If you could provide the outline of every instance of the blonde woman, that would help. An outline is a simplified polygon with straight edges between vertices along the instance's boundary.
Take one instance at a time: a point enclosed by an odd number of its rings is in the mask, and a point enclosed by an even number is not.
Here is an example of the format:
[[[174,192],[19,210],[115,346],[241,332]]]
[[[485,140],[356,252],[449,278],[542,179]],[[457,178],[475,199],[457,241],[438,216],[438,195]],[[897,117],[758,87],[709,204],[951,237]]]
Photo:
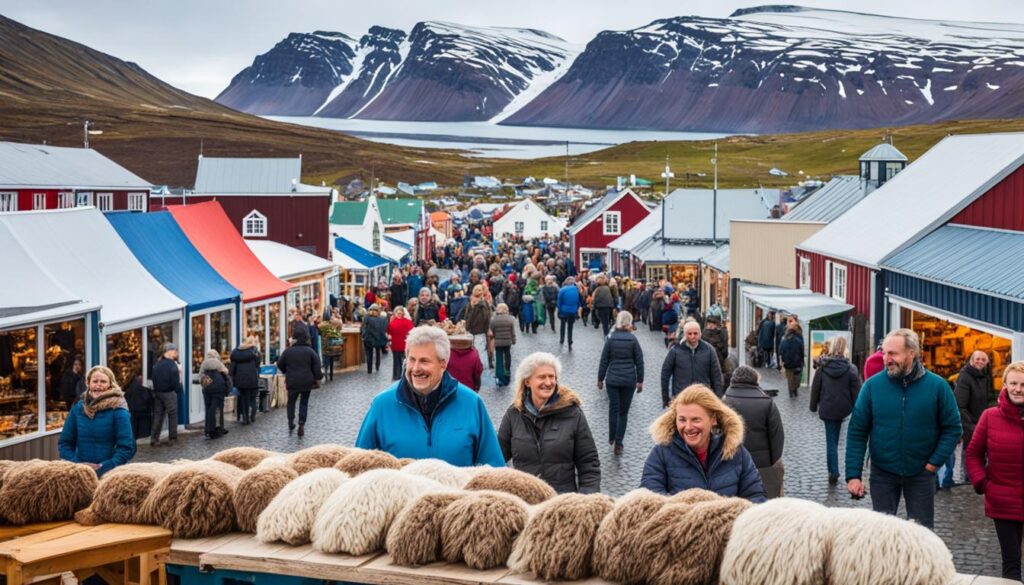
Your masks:
[[[839,476],[838,445],[843,422],[852,411],[861,387],[861,380],[856,367],[852,365],[846,356],[847,342],[845,338],[839,337],[831,341],[827,352],[819,355],[819,366],[811,383],[810,412],[817,412],[825,425],[826,451],[829,485],[837,485]]]
[[[71,409],[60,434],[58,445],[60,456],[65,460],[90,466],[100,476],[118,466],[129,462],[136,452],[136,443],[132,431],[130,414],[123,393],[117,383],[112,371],[103,366],[95,366],[89,370],[85,378],[87,390]]]
[[[717,397],[711,389],[701,384],[693,384],[675,396],[666,411],[649,427],[655,444],[645,463],[640,487],[646,488],[657,493],[671,495],[690,488],[702,488],[727,497],[743,497],[757,504],[766,501],[766,494],[760,477],[750,454],[743,445],[744,429],[742,418]]]

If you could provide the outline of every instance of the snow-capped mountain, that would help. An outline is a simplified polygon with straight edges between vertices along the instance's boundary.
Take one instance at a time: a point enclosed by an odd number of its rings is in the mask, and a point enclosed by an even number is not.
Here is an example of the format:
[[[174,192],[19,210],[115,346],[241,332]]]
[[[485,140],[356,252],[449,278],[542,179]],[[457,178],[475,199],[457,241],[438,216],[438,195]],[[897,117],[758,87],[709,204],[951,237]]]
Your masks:
[[[509,104],[523,105],[560,77],[581,49],[541,30],[492,27],[473,27],[441,22],[419,22],[407,37],[403,31],[374,26],[357,42],[342,33],[292,34],[236,76],[216,101],[250,113],[401,120],[461,121],[466,120],[487,120],[501,115]],[[320,74],[307,75],[312,69]]]
[[[750,132],[776,132],[831,128],[857,128],[932,122],[947,119],[1020,117],[1024,112],[1024,25],[916,20],[788,6],[769,6],[738,11],[726,19],[683,17],[659,20],[634,30],[600,33],[577,58],[568,72],[532,101],[505,119],[510,124],[620,128],[638,128]]]

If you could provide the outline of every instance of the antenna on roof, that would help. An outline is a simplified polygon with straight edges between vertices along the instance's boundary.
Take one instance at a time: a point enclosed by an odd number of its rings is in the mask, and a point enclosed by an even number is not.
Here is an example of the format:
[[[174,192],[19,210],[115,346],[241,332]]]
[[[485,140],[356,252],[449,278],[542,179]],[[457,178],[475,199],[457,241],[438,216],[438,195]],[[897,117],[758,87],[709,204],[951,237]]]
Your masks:
[[[204,139],[202,138],[201,137],[200,145],[200,149],[199,158],[201,159],[203,156],[204,143]]]

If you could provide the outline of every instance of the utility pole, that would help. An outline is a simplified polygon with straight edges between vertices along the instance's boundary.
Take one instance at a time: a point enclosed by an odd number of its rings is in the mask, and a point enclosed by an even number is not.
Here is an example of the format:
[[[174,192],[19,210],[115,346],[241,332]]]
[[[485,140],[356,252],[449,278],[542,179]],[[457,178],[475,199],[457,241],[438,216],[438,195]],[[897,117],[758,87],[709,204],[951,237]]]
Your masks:
[[[569,161],[569,142],[567,139],[566,144],[565,172],[565,194],[568,198],[569,194],[569,175],[568,171]]]
[[[670,190],[670,179],[674,177],[674,173],[671,172],[669,164],[669,155],[666,153],[665,171],[661,175],[665,180],[665,191],[663,196],[663,200],[661,208],[662,218],[662,224],[661,228],[662,232],[662,246],[664,247],[666,238],[665,225],[665,221],[667,200]]]
[[[718,156],[717,143],[714,144],[714,158],[710,159],[713,166],[714,173],[713,194],[713,205],[712,228],[712,239],[713,243],[717,244],[717,201],[718,179],[718,172],[717,168],[718,160]]]
[[[90,121],[87,120],[83,122],[83,147],[87,149],[89,148],[89,131]]]

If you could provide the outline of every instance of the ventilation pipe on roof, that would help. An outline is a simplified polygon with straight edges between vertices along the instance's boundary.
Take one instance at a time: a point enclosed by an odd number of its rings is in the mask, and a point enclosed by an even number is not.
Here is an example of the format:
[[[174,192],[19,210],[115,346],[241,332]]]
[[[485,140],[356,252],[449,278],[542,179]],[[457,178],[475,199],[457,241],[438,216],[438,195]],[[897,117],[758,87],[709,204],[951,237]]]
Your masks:
[[[291,191],[296,193],[297,189],[297,179],[293,178],[291,182]]]

